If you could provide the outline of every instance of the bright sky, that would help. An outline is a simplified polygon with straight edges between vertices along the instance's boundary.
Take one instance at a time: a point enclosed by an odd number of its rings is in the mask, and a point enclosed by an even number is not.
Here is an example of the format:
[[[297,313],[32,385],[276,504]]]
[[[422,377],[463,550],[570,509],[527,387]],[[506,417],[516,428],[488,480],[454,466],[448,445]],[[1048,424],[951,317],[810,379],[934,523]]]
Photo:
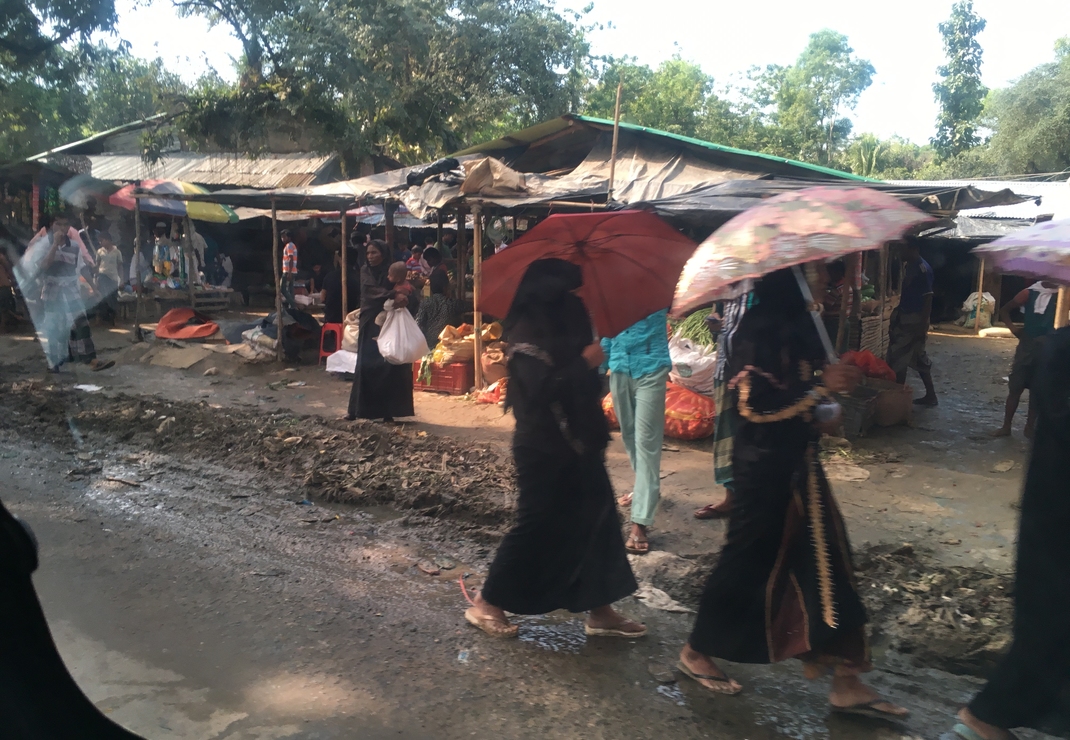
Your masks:
[[[943,58],[937,24],[949,16],[953,0],[886,0],[880,3],[851,0],[758,0],[747,3],[701,0],[597,0],[589,20],[608,26],[591,34],[595,55],[635,55],[640,62],[654,66],[676,53],[699,64],[720,86],[754,65],[791,63],[803,48],[810,33],[828,27],[847,35],[857,54],[871,61],[877,71],[872,87],[864,93],[855,112],[856,132],[870,131],[883,137],[898,134],[923,144],[932,135],[937,109],[930,89]],[[989,22],[980,39],[984,52],[983,80],[990,87],[1001,87],[1041,63],[1053,60],[1055,40],[1070,35],[1070,4],[1064,0],[1035,0],[1022,4],[1005,0],[975,0],[975,9]],[[156,0],[145,8],[133,0],[118,0],[121,37],[129,41],[136,56],[161,56],[171,68],[192,80],[209,65],[229,79],[234,77],[230,58],[240,54],[240,44],[222,27],[210,30],[202,19],[178,19],[168,0]],[[561,8],[582,8],[588,0],[557,0]]]

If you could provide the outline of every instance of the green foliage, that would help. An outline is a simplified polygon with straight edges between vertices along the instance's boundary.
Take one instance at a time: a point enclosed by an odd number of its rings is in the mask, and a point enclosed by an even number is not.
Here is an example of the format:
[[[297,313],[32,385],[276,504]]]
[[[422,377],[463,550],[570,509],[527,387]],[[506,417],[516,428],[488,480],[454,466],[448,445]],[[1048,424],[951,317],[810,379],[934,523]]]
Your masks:
[[[1034,68],[1005,89],[993,91],[986,102],[983,122],[993,130],[988,154],[998,174],[1011,173],[1021,174],[1059,172],[1070,169],[1070,52],[1066,38],[1056,46],[1056,61]]]
[[[587,95],[586,112],[591,115],[613,120],[618,82],[623,83],[621,112],[623,121],[692,137],[698,136],[703,128],[710,108],[721,102],[713,93],[713,79],[704,73],[698,65],[676,57],[664,62],[655,70],[635,64],[634,59],[610,60],[596,85]]]
[[[974,11],[972,0],[960,0],[953,7],[950,19],[939,24],[947,63],[937,69],[941,80],[932,86],[940,107],[936,134],[931,141],[940,158],[954,157],[977,145],[980,141],[976,131],[978,118],[982,112],[987,89],[981,82],[982,49],[976,38],[986,27],[986,21]]]
[[[0,6],[0,69],[8,73],[31,69],[41,72],[44,65],[63,64],[70,55],[71,46],[87,48],[93,33],[112,30],[117,19],[113,0],[5,0]]]
[[[250,0],[177,0],[184,12],[202,14],[229,27],[244,46],[241,80],[236,87],[207,86],[194,92],[185,124],[194,135],[209,136],[219,144],[253,150],[266,145],[265,134],[283,132],[318,149],[339,151],[350,165],[372,152],[389,154],[409,162],[429,159],[501,130],[526,125],[574,110],[585,79],[584,67],[589,54],[583,28],[542,0],[390,0],[373,4],[351,0],[297,0],[293,2]]]
[[[793,65],[786,67],[771,65],[757,77],[756,101],[774,106],[771,116],[771,139],[767,147],[772,153],[829,166],[836,166],[838,153],[851,134],[852,124],[845,114],[854,108],[860,95],[870,86],[875,70],[870,62],[857,58],[846,37],[842,34],[826,29],[811,35],[807,46]]]
[[[920,146],[901,137],[893,137],[883,140],[870,133],[866,133],[854,138],[846,149],[842,164],[847,166],[852,173],[877,179],[896,180],[916,178],[923,169],[930,166],[934,159],[934,152],[930,146]]]

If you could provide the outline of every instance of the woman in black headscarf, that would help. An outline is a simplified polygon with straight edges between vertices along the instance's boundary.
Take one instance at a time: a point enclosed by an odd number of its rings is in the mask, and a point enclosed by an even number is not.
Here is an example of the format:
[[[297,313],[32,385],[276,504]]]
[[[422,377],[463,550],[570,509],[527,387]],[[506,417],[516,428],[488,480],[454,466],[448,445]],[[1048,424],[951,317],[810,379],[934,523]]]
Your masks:
[[[465,615],[467,622],[494,636],[513,637],[517,632],[504,613],[541,614],[563,608],[575,612],[590,611],[584,630],[590,636],[641,637],[647,628],[620,615],[610,605],[636,591],[637,585],[628,562],[604,457],[609,438],[608,427],[601,408],[601,380],[597,370],[604,357],[593,331],[585,304],[574,292],[583,284],[580,268],[568,262],[549,258],[533,263],[524,275],[504,324],[510,353],[506,408],[512,408],[516,419],[513,449],[519,488],[518,521],[502,541],[480,594]]]
[[[349,403],[347,420],[359,418],[392,421],[396,417],[414,416],[412,364],[394,365],[387,362],[380,353],[377,340],[381,328],[374,322],[388,299],[393,299],[396,307],[404,307],[407,302],[404,295],[395,291],[387,275],[389,266],[386,257],[389,252],[387,245],[379,239],[366,244],[361,271],[361,312],[359,322],[358,353],[356,372]]]
[[[830,365],[793,273],[785,269],[763,278],[755,288],[756,306],[745,314],[734,337],[729,370],[729,397],[740,412],[732,460],[735,487],[726,543],[702,597],[693,632],[680,655],[679,668],[713,693],[736,694],[743,688],[720,670],[713,657],[741,663],[771,663],[799,657],[809,679],[834,673],[830,700],[834,710],[890,718],[903,717],[906,711],[882,699],[858,677],[871,668],[864,628],[867,618],[855,585],[851,554],[842,518],[818,458],[821,429],[835,425],[835,418],[815,421],[836,406],[821,406],[828,391],[849,391],[858,380],[856,367]],[[813,282],[824,283],[827,273]]]
[[[1070,717],[1070,701],[1066,700],[1070,681],[1070,564],[1070,498],[1066,489],[1070,474],[1070,340],[1070,328],[1063,328],[1048,336],[1038,366],[1038,373],[1030,393],[1035,395],[1038,420],[1021,503],[1014,601],[1015,612],[1012,647],[996,668],[983,690],[960,713],[956,733],[967,740],[1009,740],[1012,728],[1035,728],[1065,737]]]

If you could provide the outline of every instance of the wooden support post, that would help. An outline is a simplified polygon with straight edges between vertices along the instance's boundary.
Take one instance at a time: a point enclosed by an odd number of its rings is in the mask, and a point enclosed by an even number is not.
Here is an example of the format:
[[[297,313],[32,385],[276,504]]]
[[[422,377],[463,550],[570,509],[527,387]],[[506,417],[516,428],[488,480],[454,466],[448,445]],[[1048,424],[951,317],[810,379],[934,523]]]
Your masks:
[[[342,279],[341,286],[342,312],[343,324],[348,313],[348,286],[347,257],[346,255],[348,246],[347,231],[347,212],[348,206],[344,203],[341,210],[341,241],[340,264]]]
[[[144,277],[140,265],[140,252],[142,239],[141,230],[141,217],[140,198],[134,197],[134,217],[135,221],[134,230],[134,251],[133,255],[134,271],[136,276],[135,293],[135,311],[134,334],[135,341],[141,341],[140,322],[141,305],[143,300],[143,285]]]
[[[1070,317],[1067,316],[1070,311],[1070,288],[1063,286],[1058,289],[1055,322],[1055,329],[1066,327],[1070,322]]]
[[[481,362],[482,352],[482,315],[480,309],[483,234],[483,217],[481,205],[475,205],[472,210],[474,221],[473,256],[473,269],[474,287],[473,296],[474,318],[474,347],[475,351],[474,368],[475,388],[480,391],[484,386]]]
[[[457,298],[463,302],[466,297],[466,283],[465,278],[467,267],[467,237],[466,224],[468,210],[464,207],[458,207],[456,216],[457,228],[456,254],[457,264],[456,276],[457,284]]]
[[[388,266],[393,260],[393,256],[395,244],[395,240],[394,215],[397,208],[397,204],[392,202],[386,202],[383,207],[384,209],[384,217],[385,241],[389,249],[389,254],[385,255]]]
[[[277,350],[277,358],[281,363],[284,359],[283,340],[283,332],[284,328],[283,315],[282,282],[280,256],[280,243],[277,215],[277,203],[272,197],[271,204],[272,236],[273,242],[273,264],[276,294],[275,304],[276,308]]]
[[[607,197],[607,202],[612,201],[615,188],[615,173],[618,148],[621,100],[622,90],[622,82],[620,82],[617,89],[616,98],[614,124],[612,139],[611,155],[609,179]]]
[[[984,256],[979,259],[979,265],[977,289],[977,301],[975,309],[975,319],[974,326],[975,332],[979,333],[980,329],[980,320],[982,301],[985,266]]]
[[[192,238],[192,221],[187,214],[184,224],[183,251],[187,277],[187,286],[189,294],[191,308],[196,309],[195,289],[194,289],[196,270],[196,260],[194,256]],[[193,269],[191,273],[191,266]]]

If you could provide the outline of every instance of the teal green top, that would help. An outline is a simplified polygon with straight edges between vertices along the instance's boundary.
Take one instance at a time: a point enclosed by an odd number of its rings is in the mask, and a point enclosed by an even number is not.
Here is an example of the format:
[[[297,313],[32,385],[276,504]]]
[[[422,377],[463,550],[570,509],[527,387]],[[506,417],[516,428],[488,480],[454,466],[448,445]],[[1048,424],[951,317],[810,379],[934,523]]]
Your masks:
[[[1054,331],[1057,303],[1056,296],[1051,296],[1045,312],[1041,314],[1035,313],[1034,308],[1037,298],[1041,295],[1036,291],[1030,289],[1028,298],[1022,310],[1024,318],[1024,330],[1027,336],[1034,338],[1042,337]]]
[[[606,364],[611,372],[629,375],[633,378],[638,378],[672,366],[668,346],[667,321],[667,310],[661,310],[636,323],[613,338],[605,338],[601,340],[601,345],[606,356]]]

